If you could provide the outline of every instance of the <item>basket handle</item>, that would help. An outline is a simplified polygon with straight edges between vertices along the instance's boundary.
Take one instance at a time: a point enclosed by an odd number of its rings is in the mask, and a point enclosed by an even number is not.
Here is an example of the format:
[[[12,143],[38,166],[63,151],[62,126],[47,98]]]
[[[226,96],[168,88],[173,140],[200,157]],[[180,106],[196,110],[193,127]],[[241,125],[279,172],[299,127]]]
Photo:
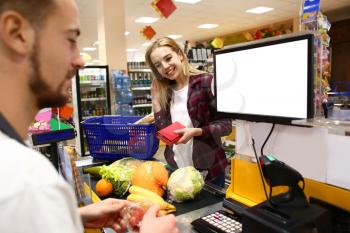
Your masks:
[[[83,125],[89,125],[87,124],[100,125],[101,124],[100,121],[95,121],[96,119],[96,117],[93,117],[86,119],[80,123]]]

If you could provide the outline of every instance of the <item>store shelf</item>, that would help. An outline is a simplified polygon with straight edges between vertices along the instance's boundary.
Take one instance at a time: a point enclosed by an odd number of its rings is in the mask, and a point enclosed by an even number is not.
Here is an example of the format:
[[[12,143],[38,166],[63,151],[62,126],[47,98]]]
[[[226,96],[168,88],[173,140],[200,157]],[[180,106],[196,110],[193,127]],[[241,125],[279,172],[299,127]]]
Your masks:
[[[152,107],[152,104],[150,103],[148,104],[139,104],[133,105],[133,108],[144,107]]]
[[[95,116],[86,116],[81,118],[84,120],[88,119],[92,117],[97,117]]]
[[[150,89],[151,91],[151,82],[152,78],[151,69],[147,68],[146,63],[144,62],[128,62],[128,72],[131,79],[132,87],[131,85],[131,90],[133,93],[133,102],[132,106],[135,115],[147,115],[152,107]]]
[[[106,97],[98,97],[94,98],[82,98],[81,100],[82,102],[87,101],[99,101],[106,100]]]
[[[128,72],[151,72],[151,69],[150,69],[144,68],[146,69],[129,69]]]
[[[350,136],[350,121],[345,121],[337,120],[322,118],[317,118],[302,120],[296,120],[292,121],[293,126],[294,125],[310,127],[314,127],[327,128],[329,133]]]
[[[89,81],[80,81],[80,84],[84,84],[95,85],[101,85],[106,83],[105,80],[93,80]]]
[[[149,90],[152,88],[148,86],[149,87],[133,87],[130,89],[135,90]]]

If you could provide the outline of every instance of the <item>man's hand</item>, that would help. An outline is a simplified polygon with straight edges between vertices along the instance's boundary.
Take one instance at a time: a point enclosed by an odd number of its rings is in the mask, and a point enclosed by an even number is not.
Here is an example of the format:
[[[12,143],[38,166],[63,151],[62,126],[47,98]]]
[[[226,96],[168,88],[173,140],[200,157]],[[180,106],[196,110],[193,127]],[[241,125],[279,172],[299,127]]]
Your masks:
[[[128,201],[109,198],[99,202],[92,204],[79,208],[79,212],[83,222],[84,227],[91,228],[97,228],[108,227],[113,229],[118,233],[122,233],[126,231],[126,223],[122,222],[121,210],[130,203]]]
[[[140,233],[179,233],[179,231],[176,225],[176,220],[174,216],[175,215],[169,215],[160,217],[156,217],[159,211],[159,206],[153,206],[149,208],[149,209],[145,214],[142,221],[140,229]]]

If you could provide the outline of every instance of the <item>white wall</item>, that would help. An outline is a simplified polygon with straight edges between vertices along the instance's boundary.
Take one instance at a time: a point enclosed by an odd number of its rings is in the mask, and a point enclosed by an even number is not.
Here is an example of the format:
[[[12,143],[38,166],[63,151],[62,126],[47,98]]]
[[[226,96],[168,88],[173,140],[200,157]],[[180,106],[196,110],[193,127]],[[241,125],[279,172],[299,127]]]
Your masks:
[[[264,154],[271,154],[280,160],[295,168],[305,177],[344,188],[350,189],[350,178],[349,174],[350,166],[350,137],[330,134],[326,128],[309,128],[294,126],[275,125],[275,129],[266,145],[264,149]],[[236,147],[237,153],[255,157],[251,144],[250,135],[255,139],[255,145],[258,155],[260,155],[260,149],[271,128],[272,124],[262,123],[255,123],[243,121],[237,121],[236,124],[237,133],[236,138]]]

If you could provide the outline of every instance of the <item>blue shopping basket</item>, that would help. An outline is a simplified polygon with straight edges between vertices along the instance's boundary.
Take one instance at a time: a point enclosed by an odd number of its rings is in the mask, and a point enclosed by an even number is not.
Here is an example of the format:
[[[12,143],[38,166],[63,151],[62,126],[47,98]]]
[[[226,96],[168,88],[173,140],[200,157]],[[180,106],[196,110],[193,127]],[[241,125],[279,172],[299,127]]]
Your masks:
[[[133,124],[142,117],[138,116],[100,116],[90,118],[81,123],[82,124],[86,137],[90,153],[93,158],[107,160],[116,160],[121,158],[130,156],[139,159],[146,160],[152,158],[158,149],[159,145],[159,141],[156,137],[156,128],[154,124]]]

